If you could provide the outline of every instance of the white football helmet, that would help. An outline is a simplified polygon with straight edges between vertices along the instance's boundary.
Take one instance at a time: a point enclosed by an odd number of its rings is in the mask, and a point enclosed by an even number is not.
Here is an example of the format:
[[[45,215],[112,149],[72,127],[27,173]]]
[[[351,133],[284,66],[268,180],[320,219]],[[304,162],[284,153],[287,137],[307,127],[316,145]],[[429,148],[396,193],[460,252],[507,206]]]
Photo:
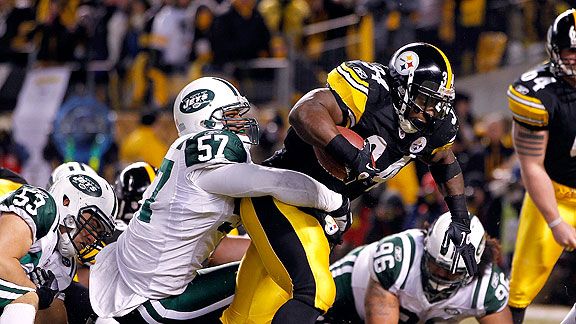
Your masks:
[[[226,129],[238,133],[243,141],[254,145],[258,144],[259,136],[259,130],[257,121],[253,118],[242,117],[250,110],[250,104],[246,98],[240,94],[238,90],[229,82],[223,79],[214,77],[203,77],[191,82],[182,89],[175,100],[173,109],[175,122],[179,136],[190,134],[212,129]],[[236,116],[229,112],[237,112]]]
[[[66,162],[60,165],[53,170],[50,176],[47,187],[48,191],[52,185],[60,179],[76,173],[86,173],[92,176],[97,175],[96,171],[86,164],[81,162],[76,162]]]
[[[461,287],[469,283],[474,278],[468,274],[463,258],[460,258],[455,273],[451,274],[452,257],[455,252],[455,245],[450,240],[447,252],[445,254],[441,253],[441,247],[445,237],[445,234],[451,221],[451,214],[448,212],[440,216],[430,227],[424,240],[424,255],[421,262],[422,280],[424,291],[427,298],[430,302],[448,298],[454,294]],[[485,248],[486,237],[484,228],[477,216],[471,216],[470,227],[471,232],[469,236],[470,242],[475,248],[475,260],[479,264]]]
[[[58,248],[62,255],[66,257],[78,256],[82,260],[84,256],[89,254],[95,249],[100,249],[103,245],[103,240],[111,235],[114,229],[114,222],[118,208],[116,197],[112,188],[108,182],[99,176],[85,173],[77,173],[58,179],[51,187],[49,191],[56,203],[60,219],[59,224],[65,228],[65,234],[58,230],[59,236]],[[80,245],[73,241],[83,230],[87,231],[82,235],[92,237],[92,242],[83,241]],[[84,213],[91,214],[87,219]]]

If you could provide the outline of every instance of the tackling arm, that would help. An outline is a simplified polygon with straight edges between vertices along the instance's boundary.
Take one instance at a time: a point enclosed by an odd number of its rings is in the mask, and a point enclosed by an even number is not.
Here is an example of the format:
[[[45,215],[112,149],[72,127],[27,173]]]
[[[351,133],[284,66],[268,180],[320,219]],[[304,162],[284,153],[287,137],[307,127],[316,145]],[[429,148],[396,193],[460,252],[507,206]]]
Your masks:
[[[478,319],[479,324],[513,324],[512,317],[510,310],[508,306],[507,305],[504,309],[499,312],[484,316]]]
[[[280,169],[245,163],[236,163],[202,171],[201,175],[195,180],[196,184],[205,191],[237,198],[246,197],[272,196],[285,203],[296,206],[313,208],[331,212],[336,210],[343,205],[343,196],[332,191],[322,184],[307,175],[291,170]]]
[[[560,216],[552,182],[544,167],[544,161],[548,138],[548,130],[533,131],[515,122],[513,125],[513,131],[514,147],[517,153],[520,163],[523,181],[526,188],[530,196],[552,230],[556,241],[561,245],[572,249],[576,248],[576,233],[575,229],[563,221]]]
[[[375,281],[374,279],[370,279],[367,289],[364,302],[365,310],[365,324],[372,324],[399,323],[400,304],[398,298],[393,294],[382,287],[379,282]]]
[[[32,232],[29,226],[22,218],[15,214],[11,213],[2,213],[0,220],[0,278],[20,286],[28,287],[35,290],[36,286],[29,278],[21,266],[18,260],[28,253],[30,247],[33,243],[32,236]]]

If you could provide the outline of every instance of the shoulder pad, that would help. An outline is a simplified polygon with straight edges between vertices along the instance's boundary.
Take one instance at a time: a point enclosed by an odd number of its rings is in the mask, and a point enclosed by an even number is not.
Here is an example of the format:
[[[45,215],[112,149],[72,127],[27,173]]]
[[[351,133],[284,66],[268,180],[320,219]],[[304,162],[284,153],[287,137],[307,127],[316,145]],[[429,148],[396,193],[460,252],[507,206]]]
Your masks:
[[[221,163],[243,163],[248,161],[248,156],[241,139],[235,133],[225,130],[209,130],[197,134],[187,139],[184,146],[186,166],[189,167],[197,164],[206,163],[214,164]]]
[[[377,102],[383,89],[390,90],[386,80],[386,70],[382,65],[375,63],[370,63],[357,60],[344,62],[334,69],[328,75],[327,84],[338,96],[345,107],[341,107],[349,112],[350,119],[349,126],[353,126],[362,116],[365,112],[367,103],[373,103]]]
[[[542,96],[549,90],[548,85],[555,83],[556,80],[550,71],[544,67],[539,68],[526,72],[509,87],[507,93],[508,97],[509,107],[516,121],[534,127],[544,127],[548,125],[549,117],[549,113],[544,105],[542,101]]]
[[[31,220],[36,228],[36,238],[39,239],[43,237],[54,227],[58,220],[57,213],[56,204],[53,198],[48,192],[41,188],[28,185],[24,185],[7,196],[0,205],[0,210],[14,212],[24,219],[30,225]]]
[[[415,242],[413,237],[405,232],[392,236],[386,237],[379,241],[376,249],[373,254],[372,259],[373,272],[384,289],[388,289],[394,285],[398,288],[402,286],[410,268],[413,262],[415,251]]]

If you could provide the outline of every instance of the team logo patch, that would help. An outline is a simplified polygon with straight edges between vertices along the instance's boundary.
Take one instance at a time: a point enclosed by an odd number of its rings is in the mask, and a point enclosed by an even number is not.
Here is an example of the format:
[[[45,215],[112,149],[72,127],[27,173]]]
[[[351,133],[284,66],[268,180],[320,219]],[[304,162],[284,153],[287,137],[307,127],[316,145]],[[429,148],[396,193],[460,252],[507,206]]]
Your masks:
[[[402,248],[398,246],[396,246],[394,250],[394,255],[395,261],[399,262],[402,261],[403,256],[402,255]]]
[[[420,137],[414,141],[410,146],[409,152],[415,154],[420,152],[426,147],[427,143],[427,139],[424,137]]]
[[[360,78],[364,80],[367,79],[368,76],[367,75],[362,69],[356,66],[352,67],[352,68]]]
[[[71,266],[71,262],[68,258],[64,257],[62,257],[61,262],[62,260],[62,264],[66,267],[70,267]]]
[[[208,89],[199,89],[193,91],[187,95],[183,98],[180,104],[180,108],[179,108],[182,113],[191,113],[199,110],[207,106],[211,103],[215,96],[214,92]]]
[[[324,228],[325,232],[329,235],[332,235],[336,233],[339,229],[339,228],[332,216],[328,215],[326,216],[325,217],[325,223]]]
[[[523,85],[516,85],[515,88],[515,90],[521,94],[526,95],[529,93],[529,89]]]
[[[499,284],[499,278],[497,273],[495,271],[492,275],[490,282],[491,285],[495,290]]]
[[[397,72],[401,75],[407,75],[412,72],[418,67],[419,63],[419,57],[415,52],[411,51],[406,51],[399,55],[395,62],[394,66]]]
[[[447,314],[452,315],[457,315],[461,314],[461,311],[459,309],[451,308],[445,308],[444,310]]]
[[[97,197],[102,196],[102,189],[96,180],[91,177],[87,175],[82,174],[78,174],[69,177],[69,180],[73,186],[82,192],[90,196]]]

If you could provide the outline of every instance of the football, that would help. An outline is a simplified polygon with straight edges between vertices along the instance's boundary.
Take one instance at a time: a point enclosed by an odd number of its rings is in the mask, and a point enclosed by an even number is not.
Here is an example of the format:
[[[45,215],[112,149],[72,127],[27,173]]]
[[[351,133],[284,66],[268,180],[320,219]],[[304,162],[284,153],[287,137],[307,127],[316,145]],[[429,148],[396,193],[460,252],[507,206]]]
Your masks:
[[[348,173],[344,164],[342,161],[339,161],[326,152],[324,148],[314,146],[314,151],[320,165],[330,174],[336,178],[343,180],[347,179]],[[337,126],[337,128],[342,135],[353,145],[361,150],[364,145],[364,139],[358,134],[352,130],[341,126]]]

